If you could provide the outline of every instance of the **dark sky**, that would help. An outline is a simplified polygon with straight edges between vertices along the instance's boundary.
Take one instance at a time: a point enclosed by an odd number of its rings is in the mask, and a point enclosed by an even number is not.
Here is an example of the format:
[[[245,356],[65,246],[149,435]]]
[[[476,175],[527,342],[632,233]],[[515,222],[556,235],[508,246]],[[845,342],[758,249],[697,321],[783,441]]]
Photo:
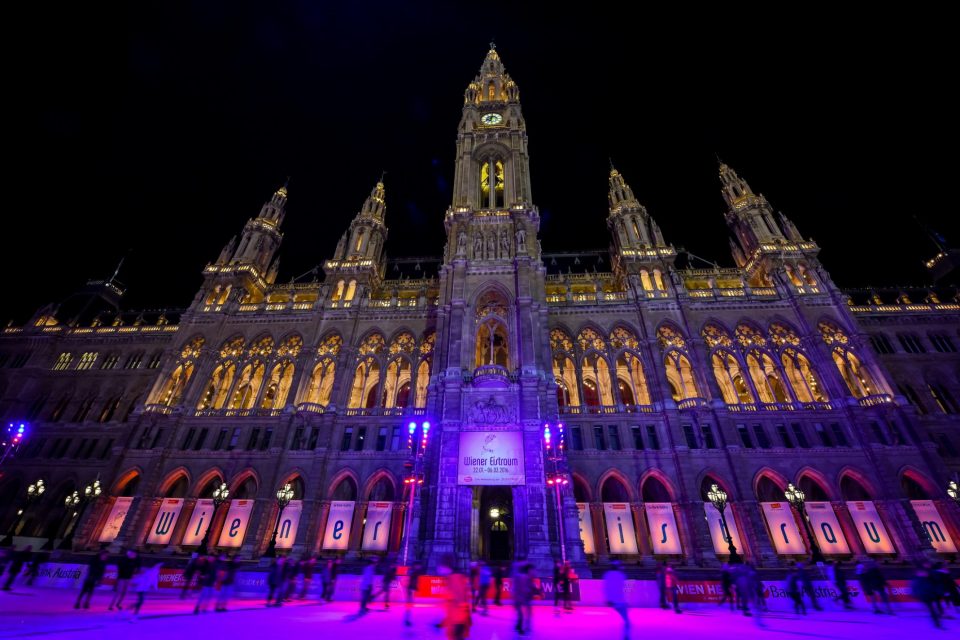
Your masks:
[[[840,285],[923,283],[920,261],[934,250],[910,216],[919,216],[955,243],[960,237],[954,203],[956,126],[950,24],[944,17],[872,13],[853,17],[799,13],[774,16],[733,9],[708,15],[685,4],[675,16],[622,11],[605,2],[576,13],[514,8],[511,3],[314,2],[294,3],[120,3],[130,14],[83,3],[68,11],[41,4],[39,14],[6,24],[18,43],[9,59],[5,138],[9,172],[2,259],[7,295],[1,318],[25,319],[41,304],[62,298],[88,278],[109,276],[120,257],[132,250],[121,274],[132,308],[188,305],[201,281],[201,271],[288,175],[292,175],[279,281],[287,281],[326,259],[383,169],[387,170],[388,255],[439,255],[443,244],[442,216],[450,198],[455,138],[465,87],[478,71],[491,37],[519,88],[529,131],[534,201],[541,208],[544,251],[606,247],[607,158],[611,156],[673,245],[730,266],[715,152],[822,246],[821,258]]]

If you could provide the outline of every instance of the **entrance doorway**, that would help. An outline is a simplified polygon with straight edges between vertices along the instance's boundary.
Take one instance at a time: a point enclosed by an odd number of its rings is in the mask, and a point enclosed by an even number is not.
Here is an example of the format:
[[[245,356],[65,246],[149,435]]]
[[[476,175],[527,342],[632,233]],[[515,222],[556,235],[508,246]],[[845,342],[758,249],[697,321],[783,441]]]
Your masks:
[[[514,557],[514,526],[512,488],[488,486],[480,489],[481,493],[479,505],[479,532],[480,554],[483,559],[493,562],[511,561]]]

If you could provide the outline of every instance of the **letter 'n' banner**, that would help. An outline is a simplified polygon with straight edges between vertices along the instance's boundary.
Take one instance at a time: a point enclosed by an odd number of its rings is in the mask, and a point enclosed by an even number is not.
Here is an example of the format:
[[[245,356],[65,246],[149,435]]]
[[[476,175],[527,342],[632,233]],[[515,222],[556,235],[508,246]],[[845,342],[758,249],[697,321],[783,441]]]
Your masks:
[[[211,524],[214,507],[212,499],[198,499],[195,504],[189,520],[188,525],[180,544],[186,546],[199,546],[207,531],[207,529]],[[211,532],[211,536],[215,532]]]
[[[806,502],[806,511],[809,518],[811,529],[813,530],[822,552],[825,555],[841,555],[849,553],[849,548],[831,502]]]
[[[614,554],[638,554],[638,550],[631,508],[628,503],[604,503],[603,506],[605,515],[609,545],[609,553]]]
[[[221,530],[218,546],[220,547],[237,548],[242,546],[243,541],[255,501],[246,500],[231,500],[226,519]]]
[[[956,553],[957,549],[935,504],[930,500],[912,500],[911,504],[933,547],[938,553]]]
[[[893,543],[885,528],[873,502],[869,501],[847,501],[847,506],[865,550],[869,554],[891,554],[896,553]]]
[[[788,502],[760,502],[767,523],[771,539],[778,555],[801,555],[807,553],[806,546],[801,536],[792,508]]]
[[[159,510],[148,535],[146,542],[150,544],[165,545],[170,544],[174,529],[178,520],[184,504],[184,499],[180,498],[167,498],[162,500]]]
[[[366,519],[362,541],[362,550],[386,551],[389,537],[391,516],[393,502],[369,502],[367,506]]]
[[[679,534],[672,503],[653,503],[648,502],[644,505],[654,555],[675,555],[682,554],[682,549]]]
[[[341,550],[347,550],[350,536],[353,514],[355,505],[355,501],[331,501],[324,536],[322,549]]]
[[[126,518],[133,501],[133,497],[117,497],[112,507],[106,522],[101,531],[98,541],[102,543],[109,543],[114,541],[118,534]]]
[[[730,552],[727,540],[728,534],[732,539],[732,541],[739,554],[743,554],[745,550],[741,542],[738,529],[732,509],[726,510],[726,516],[727,530],[724,530],[723,524],[723,520],[720,513],[713,504],[705,501],[704,505],[706,516],[715,553],[719,555],[728,555]]]
[[[283,510],[279,526],[277,530],[276,548],[287,549],[292,548],[295,541],[303,507],[303,500],[292,500]]]
[[[579,527],[580,538],[584,544],[584,554],[595,554],[594,536],[592,525],[592,517],[588,503],[577,503]]]

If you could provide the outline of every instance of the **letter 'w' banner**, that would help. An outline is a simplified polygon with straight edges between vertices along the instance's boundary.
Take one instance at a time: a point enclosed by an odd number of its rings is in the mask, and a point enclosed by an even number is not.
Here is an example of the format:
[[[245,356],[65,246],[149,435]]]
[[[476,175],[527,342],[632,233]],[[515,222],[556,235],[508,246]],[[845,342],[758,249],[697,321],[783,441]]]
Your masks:
[[[362,550],[386,551],[389,537],[391,515],[393,503],[387,502],[369,502],[367,506],[366,519],[362,542]]]
[[[588,503],[577,503],[580,537],[583,543],[585,554],[595,554],[594,538],[592,524],[592,517]]]
[[[242,544],[254,504],[254,500],[231,500],[228,513],[221,530],[218,546],[220,547],[239,548]]]
[[[849,553],[849,548],[831,502],[806,502],[806,509],[811,525],[822,552],[825,555],[840,555]]]
[[[347,550],[350,536],[352,520],[355,505],[354,501],[333,501],[330,505],[330,509],[324,534],[323,549]]]
[[[98,541],[102,543],[111,543],[117,537],[133,501],[133,497],[117,497],[111,509],[110,513],[104,526],[101,531]]]
[[[788,502],[760,502],[761,506],[766,519],[771,539],[774,544],[776,551],[779,555],[799,555],[806,554],[807,550],[797,525],[792,508]]]
[[[892,554],[896,552],[891,539],[888,534],[872,501],[847,501],[847,507],[867,554]]]
[[[212,499],[198,499],[195,504],[186,530],[180,544],[186,546],[197,546],[201,544],[202,540],[211,524],[213,512],[213,503]],[[215,534],[211,530],[211,535]]]
[[[940,553],[956,553],[957,549],[949,534],[947,527],[943,521],[935,504],[929,500],[912,500],[911,504],[921,524],[924,528],[934,549]]]
[[[679,534],[672,503],[654,503],[646,502],[645,509],[653,552],[655,555],[682,554],[682,549]]]
[[[732,539],[733,543],[738,552],[742,555],[745,550],[740,540],[734,514],[729,507],[726,511],[726,519],[728,531],[723,530],[723,522],[720,513],[710,502],[705,502],[704,505],[706,516],[715,552],[719,555],[726,555],[730,554],[727,539],[728,534]]]
[[[146,541],[149,544],[165,545],[169,544],[175,527],[184,504],[184,499],[180,498],[168,498],[162,500],[161,505]]]
[[[629,503],[604,503],[603,506],[605,515],[609,545],[610,554],[637,554],[638,550],[631,509]]]
[[[302,512],[303,504],[302,500],[292,500],[283,510],[279,526],[277,530],[276,548],[288,549],[292,548],[295,541]]]

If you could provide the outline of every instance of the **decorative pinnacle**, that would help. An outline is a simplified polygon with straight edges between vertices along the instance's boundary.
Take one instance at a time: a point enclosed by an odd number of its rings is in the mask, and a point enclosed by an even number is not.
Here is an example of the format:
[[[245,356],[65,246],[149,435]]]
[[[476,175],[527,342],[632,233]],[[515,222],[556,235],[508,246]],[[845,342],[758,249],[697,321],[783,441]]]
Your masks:
[[[496,45],[494,39],[492,38],[489,46],[491,50],[496,50]]]

